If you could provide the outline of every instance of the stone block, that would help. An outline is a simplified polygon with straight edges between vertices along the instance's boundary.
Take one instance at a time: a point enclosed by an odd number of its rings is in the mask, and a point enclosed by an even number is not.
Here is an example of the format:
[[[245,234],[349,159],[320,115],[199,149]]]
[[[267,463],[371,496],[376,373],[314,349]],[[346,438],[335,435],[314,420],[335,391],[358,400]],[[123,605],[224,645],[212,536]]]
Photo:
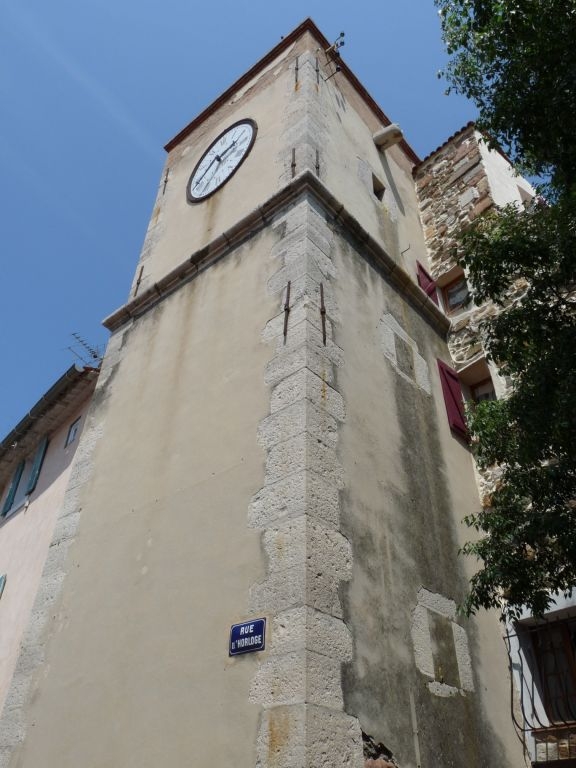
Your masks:
[[[470,214],[470,218],[473,220],[493,206],[493,202],[490,196],[486,196],[476,204]]]
[[[466,189],[466,191],[459,195],[458,200],[459,207],[462,209],[468,208],[467,207],[478,198],[478,192],[473,188],[469,188],[471,189]]]
[[[306,699],[306,650],[300,650],[288,653],[269,656],[259,667],[253,680],[248,701],[268,707],[272,706],[305,703]]]
[[[417,605],[413,613],[411,629],[411,633],[414,650],[416,666],[421,673],[431,678],[434,678],[434,664],[428,615],[427,609],[421,605]]]
[[[315,327],[321,332],[321,325],[320,304],[307,295],[299,298],[291,304],[288,316],[287,334],[290,334],[293,327],[304,321],[308,322]],[[280,342],[281,348],[284,348],[284,337],[285,313],[282,309],[275,317],[268,321],[262,334],[263,341],[270,341],[275,339]],[[326,330],[328,338],[332,336],[332,326],[329,319],[326,319]]]
[[[249,523],[252,527],[264,528],[281,518],[297,516],[305,512],[312,517],[323,520],[336,527],[339,522],[339,492],[330,482],[313,472],[304,470],[263,488],[253,497],[249,512]]]
[[[310,400],[299,400],[283,409],[277,411],[260,423],[258,430],[258,440],[264,447],[269,448],[295,436],[300,433],[305,431],[320,440],[328,446],[335,447],[337,439],[337,421],[324,409],[318,408]]]
[[[271,399],[271,412],[273,413],[301,399],[305,398],[309,400],[322,410],[333,416],[337,420],[342,422],[345,418],[345,409],[342,397],[329,383],[308,369],[303,368],[286,378],[274,388]]]
[[[249,607],[250,612],[259,613],[271,613],[280,612],[292,607],[306,605],[306,575],[301,565],[285,571],[274,571],[264,581],[254,585],[250,588]]]
[[[310,704],[314,704],[336,710],[343,710],[344,706],[341,682],[341,665],[340,661],[321,654],[307,651],[305,656],[306,660],[306,701]]]
[[[350,715],[320,706],[309,705],[307,709],[306,732],[306,761],[303,765],[307,768],[363,768],[364,762],[361,730],[358,720]]]
[[[253,498],[249,509],[248,522],[251,527],[264,528],[281,518],[300,515],[306,510],[307,498],[307,492],[306,488],[307,474],[304,470],[284,478],[277,483],[268,485],[261,489]]]
[[[456,164],[452,173],[447,182],[449,186],[455,183],[456,181],[472,171],[479,164],[481,159],[479,154],[475,154],[471,159],[467,157],[463,159]]]
[[[260,724],[256,748],[256,768],[302,768],[307,765],[306,742],[306,731],[307,709],[305,704],[288,706],[277,706],[263,711]]]
[[[346,580],[350,577],[351,561],[350,543],[340,532],[320,521],[312,519],[305,515],[299,517],[284,519],[266,530],[263,538],[264,546],[268,559],[268,572],[290,570],[298,566],[312,568],[313,576],[321,572],[331,574],[336,581]]]
[[[303,433],[274,446],[269,450],[266,463],[265,485],[272,484],[291,474],[307,469],[311,470],[333,484],[341,490],[344,486],[344,473],[333,449],[307,433]]]
[[[325,381],[329,383],[333,381],[334,375],[332,363],[328,355],[324,353],[324,347],[312,349],[304,342],[298,347],[292,348],[288,351],[276,355],[268,364],[265,371],[264,379],[267,384],[274,385],[301,369],[305,367]]]
[[[306,606],[298,606],[274,616],[271,635],[272,639],[268,649],[271,654],[287,652],[304,649],[322,655],[327,656],[340,662],[349,661],[352,657],[352,638],[349,630],[341,619],[318,611]]]
[[[288,281],[292,283],[305,276],[317,283],[322,282],[326,280],[326,276],[311,257],[306,254],[297,254],[289,259],[285,257],[285,265],[279,270],[269,279],[267,284],[268,290],[272,294],[285,291]]]

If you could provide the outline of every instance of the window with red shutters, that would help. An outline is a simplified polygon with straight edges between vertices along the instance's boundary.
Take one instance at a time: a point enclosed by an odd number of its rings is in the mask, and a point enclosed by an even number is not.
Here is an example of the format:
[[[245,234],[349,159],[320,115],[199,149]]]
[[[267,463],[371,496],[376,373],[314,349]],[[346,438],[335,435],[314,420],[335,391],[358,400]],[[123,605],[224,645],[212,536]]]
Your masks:
[[[420,262],[417,262],[417,279],[419,285],[422,289],[437,305],[439,304],[436,291],[436,283]]]
[[[462,437],[467,438],[468,434],[466,425],[464,409],[464,402],[460,382],[457,373],[442,361],[437,359],[444,399],[450,428],[455,432]]]

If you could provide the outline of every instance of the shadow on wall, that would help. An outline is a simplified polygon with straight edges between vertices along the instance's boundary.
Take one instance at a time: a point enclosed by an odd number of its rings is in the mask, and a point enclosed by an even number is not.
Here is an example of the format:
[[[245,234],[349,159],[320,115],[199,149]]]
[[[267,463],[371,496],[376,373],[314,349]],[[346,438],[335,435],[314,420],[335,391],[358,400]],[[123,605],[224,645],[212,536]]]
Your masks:
[[[405,210],[399,192],[392,174],[388,160],[384,153],[380,152],[381,163],[388,183],[388,186],[392,193],[397,206],[402,215],[405,216]]]

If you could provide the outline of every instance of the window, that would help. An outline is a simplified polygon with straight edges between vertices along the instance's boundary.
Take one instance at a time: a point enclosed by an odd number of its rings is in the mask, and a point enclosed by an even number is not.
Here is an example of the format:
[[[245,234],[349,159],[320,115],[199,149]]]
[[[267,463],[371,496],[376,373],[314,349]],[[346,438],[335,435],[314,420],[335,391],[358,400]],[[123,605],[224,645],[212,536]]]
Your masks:
[[[472,400],[476,403],[487,400],[497,400],[493,383],[491,377],[470,386],[470,389]]]
[[[517,701],[523,721],[523,731],[531,736],[527,743],[533,766],[561,766],[565,768],[575,768],[576,761],[576,591],[568,596],[557,597],[551,607],[559,610],[538,621],[528,613],[507,631],[507,643],[511,670],[515,680],[519,696]]]
[[[436,282],[422,265],[420,262],[417,262],[417,280],[421,289],[438,305],[438,299],[436,289]]]
[[[458,377],[463,387],[464,397],[468,400],[478,403],[485,400],[496,400],[497,398],[491,372],[485,357],[481,354],[458,371]]]
[[[543,706],[551,725],[565,724],[569,722],[576,722],[576,619],[561,621],[551,621],[529,629],[540,685]]]
[[[32,459],[26,460],[21,460],[14,471],[6,497],[0,513],[0,517],[5,517],[11,512],[20,507],[25,500],[36,488],[42,466],[48,445],[48,437],[45,435],[38,445]]]
[[[372,175],[373,193],[378,200],[382,201],[385,193],[385,188],[382,182],[373,174]]]
[[[35,454],[29,478],[26,487],[26,496],[35,490],[48,445],[48,438],[46,435],[39,444]]]
[[[465,277],[462,275],[455,280],[442,288],[443,300],[446,313],[451,314],[463,308],[468,304],[470,296],[467,282]]]
[[[1,516],[5,518],[15,505],[17,493],[25,466],[25,461],[21,460],[17,466],[12,477],[10,485],[2,508]]]
[[[65,448],[75,441],[79,431],[81,419],[81,416],[70,425],[65,443]]]
[[[442,361],[437,360],[444,399],[449,423],[451,430],[467,440],[468,434],[465,417],[464,404],[460,382],[457,373]]]

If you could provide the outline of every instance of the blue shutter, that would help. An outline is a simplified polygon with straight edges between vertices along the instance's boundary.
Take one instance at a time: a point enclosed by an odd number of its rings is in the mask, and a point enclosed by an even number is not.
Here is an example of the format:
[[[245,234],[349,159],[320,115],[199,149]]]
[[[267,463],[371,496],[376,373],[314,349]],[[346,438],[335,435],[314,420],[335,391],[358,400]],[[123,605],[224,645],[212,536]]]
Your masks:
[[[9,490],[2,509],[1,515],[2,517],[6,516],[12,507],[25,464],[23,459],[17,466],[13,476]]]
[[[29,494],[33,492],[37,484],[38,479],[47,448],[48,444],[48,438],[46,435],[39,444],[35,454],[31,472],[26,489],[26,494]]]

